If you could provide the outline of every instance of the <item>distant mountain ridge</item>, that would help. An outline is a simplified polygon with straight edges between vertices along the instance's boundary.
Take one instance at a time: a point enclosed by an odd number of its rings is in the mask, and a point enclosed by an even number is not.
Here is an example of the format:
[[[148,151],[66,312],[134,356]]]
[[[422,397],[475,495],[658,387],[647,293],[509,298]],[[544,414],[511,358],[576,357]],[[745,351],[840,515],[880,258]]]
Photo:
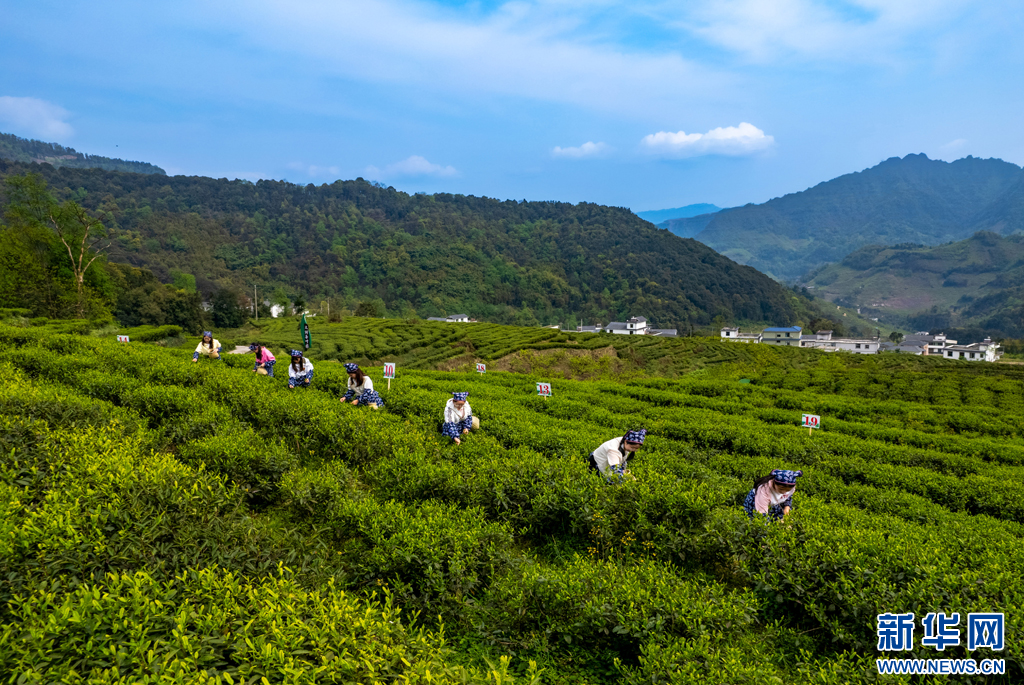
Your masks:
[[[56,167],[85,168],[96,168],[113,171],[166,175],[165,171],[160,167],[147,163],[80,153],[73,149],[59,144],[21,138],[12,134],[0,133],[0,159],[29,163],[46,163]]]
[[[692,217],[707,214],[711,214],[722,210],[723,209],[713,204],[703,203],[697,203],[678,208],[655,210],[651,210],[635,213],[640,217],[663,228],[668,227],[660,225],[669,220]]]
[[[965,239],[979,230],[992,230],[1004,235],[1024,230],[1024,169],[1002,160],[967,157],[951,163],[929,159],[923,154],[892,158],[861,172],[847,174],[804,191],[779,197],[763,204],[727,209],[710,216],[673,221],[671,229],[678,235],[690,235],[719,252],[783,281],[795,281],[802,275],[829,262],[837,262],[866,244],[889,245],[904,243],[932,245]]]

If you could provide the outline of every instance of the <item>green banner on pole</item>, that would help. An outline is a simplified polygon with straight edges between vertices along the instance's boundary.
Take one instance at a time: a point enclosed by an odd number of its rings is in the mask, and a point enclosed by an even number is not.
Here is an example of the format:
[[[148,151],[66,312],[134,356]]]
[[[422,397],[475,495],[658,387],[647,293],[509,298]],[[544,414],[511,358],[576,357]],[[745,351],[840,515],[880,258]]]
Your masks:
[[[306,318],[305,313],[303,313],[300,323],[300,333],[305,350],[309,350],[312,343],[310,330]]]

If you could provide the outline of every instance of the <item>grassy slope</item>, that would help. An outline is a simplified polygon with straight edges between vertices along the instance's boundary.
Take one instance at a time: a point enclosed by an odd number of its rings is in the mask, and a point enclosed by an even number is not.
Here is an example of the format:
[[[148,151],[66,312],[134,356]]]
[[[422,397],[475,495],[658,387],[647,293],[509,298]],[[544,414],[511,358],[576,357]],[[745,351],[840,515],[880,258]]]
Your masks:
[[[806,282],[819,297],[849,305],[870,308],[884,318],[887,314],[910,316],[936,307],[942,311],[963,312],[961,325],[976,323],[990,316],[1005,303],[999,300],[999,294],[1024,282],[1024,235],[1003,236],[982,232],[966,240],[935,247],[914,246],[892,247],[868,246],[848,256],[841,262],[824,267],[809,275]],[[987,296],[994,301],[985,307],[969,307],[973,302]]]

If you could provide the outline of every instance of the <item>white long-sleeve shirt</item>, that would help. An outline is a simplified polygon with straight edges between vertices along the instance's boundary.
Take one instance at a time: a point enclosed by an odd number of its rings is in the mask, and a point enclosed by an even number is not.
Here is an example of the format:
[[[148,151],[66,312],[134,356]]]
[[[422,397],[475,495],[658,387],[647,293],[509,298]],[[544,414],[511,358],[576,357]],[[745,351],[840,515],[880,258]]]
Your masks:
[[[607,441],[594,450],[593,454],[595,462],[602,473],[606,472],[611,466],[618,466],[625,463],[629,455],[624,449],[620,450],[620,444],[623,444],[624,437],[618,437]]]
[[[212,346],[208,346],[201,340],[195,351],[201,355],[207,355],[221,347],[221,345],[218,340],[214,339],[212,341]]]
[[[454,398],[447,400],[444,410],[444,423],[457,423],[463,421],[468,417],[472,416],[472,411],[468,400],[464,403],[461,409],[457,409],[454,405]]]
[[[313,370],[313,365],[307,358],[303,357],[304,368],[298,371],[289,359],[288,368],[289,378],[292,378],[300,376],[304,376]]]
[[[363,384],[357,386],[355,380],[350,376],[347,384],[348,390],[353,391],[353,398],[359,399],[365,391],[373,391],[373,383],[370,377],[364,374]]]

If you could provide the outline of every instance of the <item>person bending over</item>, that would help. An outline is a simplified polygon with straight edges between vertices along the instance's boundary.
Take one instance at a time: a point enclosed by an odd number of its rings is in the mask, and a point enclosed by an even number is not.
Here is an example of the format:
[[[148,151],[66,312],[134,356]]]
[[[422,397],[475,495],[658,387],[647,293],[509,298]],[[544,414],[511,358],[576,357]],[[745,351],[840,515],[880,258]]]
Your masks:
[[[374,389],[372,380],[355,363],[345,363],[345,368],[348,373],[347,391],[341,399],[342,403],[349,402],[353,405],[362,406],[369,406],[375,409],[384,405],[384,401]]]
[[[291,361],[289,365],[289,379],[288,384],[289,390],[297,387],[306,388],[310,387],[314,372],[312,363],[304,357],[300,350],[290,350]]]
[[[442,428],[442,434],[448,437],[456,444],[461,444],[461,435],[468,434],[470,430],[479,428],[479,419],[472,414],[472,410],[467,400],[469,392],[452,392],[453,397],[447,401],[444,410],[444,416]]]
[[[633,478],[628,469],[628,459],[636,454],[643,444],[647,433],[645,429],[629,430],[624,436],[611,439],[602,444],[589,455],[588,462],[591,470],[598,472],[611,482],[615,481],[620,482],[624,480]]]
[[[780,520],[790,513],[793,507],[792,499],[796,485],[796,478],[802,475],[802,471],[793,471],[776,469],[769,474],[755,481],[753,488],[748,493],[742,506],[751,519],[757,514],[766,516],[771,520]]]
[[[211,331],[204,331],[203,336],[193,355],[192,362],[197,362],[200,356],[204,356],[214,360],[220,360],[221,348],[220,342],[213,338]]]
[[[276,359],[269,349],[259,343],[254,342],[249,345],[249,350],[255,353],[255,363],[253,371],[258,373],[262,368],[265,374],[272,378],[274,377],[274,366],[276,363]]]

